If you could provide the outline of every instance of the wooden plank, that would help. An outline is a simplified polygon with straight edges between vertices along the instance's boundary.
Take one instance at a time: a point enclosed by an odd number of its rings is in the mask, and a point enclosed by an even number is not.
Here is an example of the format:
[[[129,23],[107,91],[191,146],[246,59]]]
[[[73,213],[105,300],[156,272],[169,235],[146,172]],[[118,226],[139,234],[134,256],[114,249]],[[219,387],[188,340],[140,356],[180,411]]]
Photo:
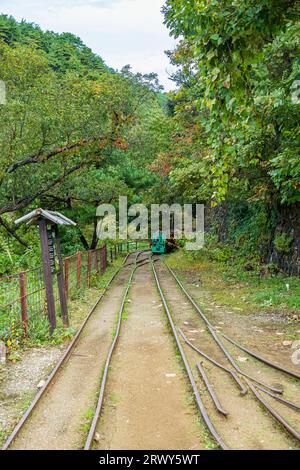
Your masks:
[[[81,282],[81,252],[77,252],[77,284],[78,288],[80,288]]]
[[[68,256],[64,261],[65,267],[64,265],[65,283],[65,287],[66,297],[68,301],[69,295],[69,285],[70,267],[70,260]]]
[[[51,270],[51,264],[49,252],[48,238],[46,221],[44,219],[40,219],[38,222],[40,234],[43,265],[44,278],[46,294],[47,306],[47,312],[50,325],[50,332],[52,335],[56,327],[56,320],[55,305],[53,289],[53,282]]]
[[[87,272],[87,288],[90,288],[91,270],[92,270],[92,252],[90,251],[88,251],[88,255]]]
[[[61,252],[61,244],[59,231],[56,225],[55,230],[56,246],[58,262],[59,262],[59,270],[57,274],[57,278],[59,294],[61,310],[62,319],[64,326],[69,326],[68,309],[67,304],[67,300],[65,286],[64,267]]]
[[[26,273],[24,272],[20,272],[19,275],[20,296],[21,313],[24,331],[24,334],[27,339],[28,336],[28,323],[27,308],[26,287]]]

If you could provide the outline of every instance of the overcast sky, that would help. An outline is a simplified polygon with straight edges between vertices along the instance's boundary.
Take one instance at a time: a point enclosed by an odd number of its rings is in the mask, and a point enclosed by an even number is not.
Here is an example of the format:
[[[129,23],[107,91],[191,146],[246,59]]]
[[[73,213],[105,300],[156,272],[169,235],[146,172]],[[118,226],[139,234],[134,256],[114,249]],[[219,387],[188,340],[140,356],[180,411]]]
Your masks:
[[[167,30],[163,23],[163,17],[161,10],[164,0],[27,0],[0,0],[0,12],[14,16],[18,20],[25,19],[30,22],[38,23],[42,28],[58,32],[71,32],[80,37],[86,45],[101,56],[109,66],[119,69],[124,65],[131,64],[135,71],[144,73],[153,72],[158,73],[161,82],[167,91],[175,87],[168,78],[168,74],[172,69],[167,58],[164,53],[165,50],[174,48],[175,42],[169,35]]]

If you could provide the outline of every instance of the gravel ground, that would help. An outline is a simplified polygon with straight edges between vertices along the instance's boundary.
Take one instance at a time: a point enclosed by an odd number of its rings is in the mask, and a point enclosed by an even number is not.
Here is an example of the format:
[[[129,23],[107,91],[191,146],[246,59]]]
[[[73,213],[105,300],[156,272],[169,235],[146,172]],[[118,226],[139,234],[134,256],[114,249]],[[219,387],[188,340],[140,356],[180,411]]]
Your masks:
[[[22,414],[26,406],[38,391],[38,386],[42,380],[45,380],[57,362],[62,353],[64,346],[33,348],[25,351],[20,361],[16,363],[9,362],[0,369],[0,441],[3,441]]]

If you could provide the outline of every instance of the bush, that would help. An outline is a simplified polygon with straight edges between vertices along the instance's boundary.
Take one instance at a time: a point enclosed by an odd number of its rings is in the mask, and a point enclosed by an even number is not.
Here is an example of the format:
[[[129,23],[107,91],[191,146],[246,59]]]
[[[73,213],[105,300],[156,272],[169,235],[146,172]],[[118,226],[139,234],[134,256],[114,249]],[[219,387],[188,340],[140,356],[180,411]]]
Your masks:
[[[291,245],[293,241],[293,237],[290,236],[284,232],[277,234],[274,240],[274,245],[277,251],[283,253],[287,253],[290,251]]]

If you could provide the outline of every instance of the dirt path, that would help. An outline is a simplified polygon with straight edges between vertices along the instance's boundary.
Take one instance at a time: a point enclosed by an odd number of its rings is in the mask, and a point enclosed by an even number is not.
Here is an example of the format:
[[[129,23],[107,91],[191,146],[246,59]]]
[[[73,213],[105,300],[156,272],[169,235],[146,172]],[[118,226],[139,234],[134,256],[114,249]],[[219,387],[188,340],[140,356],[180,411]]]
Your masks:
[[[188,346],[183,346],[190,364],[193,368],[194,375],[197,379],[197,384],[209,414],[219,432],[230,448],[235,449],[252,449],[256,450],[265,449],[292,449],[299,448],[299,444],[277,425],[273,418],[261,407],[250,392],[245,397],[241,397],[237,388],[228,375],[206,361],[201,359],[199,355],[191,350]],[[169,276],[166,268],[159,264],[157,268],[163,289],[169,303],[176,326],[181,328],[193,344],[201,349],[221,363],[228,365],[222,352],[208,333],[204,323],[183,294],[179,289],[175,281]],[[270,370],[263,366],[249,359],[246,364],[238,364],[244,369],[273,386],[279,383],[283,383],[285,389],[286,397],[299,402],[297,390],[299,390],[299,383],[278,372]],[[229,412],[229,416],[225,418],[217,413],[196,369],[196,363],[202,360],[204,367],[225,410]],[[299,424],[299,413],[272,401],[272,405],[289,420],[292,425]],[[225,318],[221,315],[222,325],[230,324],[230,317]],[[245,356],[242,352],[235,351],[234,357]]]
[[[176,352],[171,335],[166,325],[166,318],[155,285],[150,266],[145,266],[138,270],[129,296],[119,342],[110,370],[104,407],[97,431],[97,449],[120,449],[124,450],[155,449],[204,449],[206,444],[200,428],[197,424],[197,413],[192,403],[190,390],[188,386],[185,374],[176,358]]]
[[[105,362],[107,351],[112,339],[113,332],[125,282],[131,269],[127,267],[117,276],[108,293],[101,302],[89,321],[78,343],[72,353],[69,360],[63,367],[45,396],[35,409],[31,417],[13,443],[11,449],[64,450],[81,448],[88,429],[87,425],[94,409],[102,368]]]

